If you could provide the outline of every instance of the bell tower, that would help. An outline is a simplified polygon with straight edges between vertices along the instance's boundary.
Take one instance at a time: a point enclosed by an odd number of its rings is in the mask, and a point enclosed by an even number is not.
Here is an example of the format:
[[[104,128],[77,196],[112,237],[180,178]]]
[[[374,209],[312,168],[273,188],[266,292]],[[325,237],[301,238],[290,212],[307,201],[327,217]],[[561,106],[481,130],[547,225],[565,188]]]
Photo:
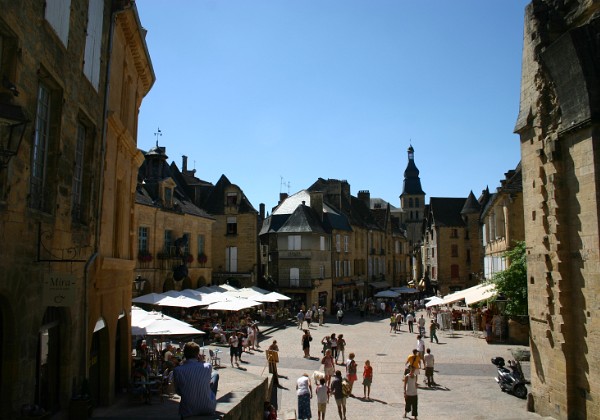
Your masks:
[[[414,149],[411,144],[408,149],[408,163],[404,173],[403,189],[400,198],[400,204],[403,214],[403,222],[406,227],[408,239],[411,246],[418,244],[421,240],[422,228],[422,224],[424,216],[425,204],[425,193],[422,189],[419,175],[419,171],[414,161]]]

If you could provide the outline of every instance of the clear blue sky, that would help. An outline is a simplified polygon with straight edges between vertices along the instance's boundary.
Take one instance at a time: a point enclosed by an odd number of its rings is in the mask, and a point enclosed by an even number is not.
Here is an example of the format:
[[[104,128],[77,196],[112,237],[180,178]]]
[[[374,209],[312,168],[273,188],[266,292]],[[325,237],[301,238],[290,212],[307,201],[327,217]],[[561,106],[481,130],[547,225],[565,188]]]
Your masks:
[[[140,0],[136,1],[157,79],[148,96],[143,101],[139,118],[138,147],[147,150],[155,144],[157,127],[163,132],[158,144],[167,148],[168,158],[181,168],[181,155],[188,155],[188,168],[196,168],[198,177],[215,184],[222,174],[241,187],[256,209],[264,202],[268,211],[276,204],[280,192],[294,193],[309,186],[320,177],[349,180],[353,196],[364,189],[398,207],[409,146],[412,142],[427,203],[430,197],[466,197],[472,189],[477,196],[488,185],[493,192],[506,171],[515,167],[520,159],[519,137],[513,133],[519,104],[524,9],[529,0],[269,0],[222,0],[172,1]]]

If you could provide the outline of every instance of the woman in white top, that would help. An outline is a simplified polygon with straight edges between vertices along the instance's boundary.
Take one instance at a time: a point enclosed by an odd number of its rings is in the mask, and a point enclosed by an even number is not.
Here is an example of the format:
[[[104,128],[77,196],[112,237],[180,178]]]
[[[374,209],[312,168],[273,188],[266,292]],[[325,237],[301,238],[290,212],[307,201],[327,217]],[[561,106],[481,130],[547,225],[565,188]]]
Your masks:
[[[297,381],[296,390],[297,388],[298,408],[298,419],[308,419],[312,418],[310,401],[312,397],[312,387],[309,379],[308,374],[304,373]]]

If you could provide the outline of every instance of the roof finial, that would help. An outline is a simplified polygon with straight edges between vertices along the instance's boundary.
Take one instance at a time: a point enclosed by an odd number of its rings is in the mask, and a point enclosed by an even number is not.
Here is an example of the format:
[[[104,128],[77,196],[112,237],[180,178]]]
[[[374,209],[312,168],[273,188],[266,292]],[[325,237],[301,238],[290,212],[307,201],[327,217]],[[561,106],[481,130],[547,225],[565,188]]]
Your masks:
[[[157,128],[157,132],[154,133],[156,137],[156,145],[157,149],[159,146],[158,139],[161,135],[162,137],[162,133],[159,127]]]

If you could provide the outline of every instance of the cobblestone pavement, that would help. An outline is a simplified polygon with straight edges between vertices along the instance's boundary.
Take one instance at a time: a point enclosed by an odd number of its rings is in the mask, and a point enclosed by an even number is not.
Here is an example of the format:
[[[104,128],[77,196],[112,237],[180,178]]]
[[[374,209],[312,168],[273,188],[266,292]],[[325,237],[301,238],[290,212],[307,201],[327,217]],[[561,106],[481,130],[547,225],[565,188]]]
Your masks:
[[[261,349],[250,354],[244,354],[244,360],[239,369],[230,367],[227,347],[222,354],[223,368],[219,369],[221,379],[218,398],[234,388],[238,382],[254,375],[268,377],[264,350],[274,339],[278,340],[280,385],[277,391],[278,415],[283,416],[288,410],[296,410],[297,401],[295,391],[296,380],[304,373],[311,375],[314,370],[322,370],[320,340],[326,335],[343,333],[347,343],[346,358],[350,351],[356,354],[359,380],[355,384],[353,392],[356,397],[347,400],[347,420],[358,420],[378,418],[400,419],[404,413],[404,403],[401,380],[406,359],[416,345],[416,334],[407,333],[407,326],[403,323],[400,333],[390,333],[388,319],[373,317],[362,319],[356,314],[348,313],[341,326],[332,316],[324,326],[312,324],[310,330],[314,338],[311,344],[311,359],[304,359],[301,344],[301,332],[295,325],[269,332],[262,339]],[[439,344],[432,344],[426,337],[426,346],[430,348],[435,357],[436,363],[434,379],[438,386],[432,389],[419,387],[419,419],[443,418],[448,419],[541,419],[542,417],[526,410],[526,401],[502,392],[494,380],[496,369],[489,359],[496,356],[512,358],[511,351],[527,347],[504,344],[489,344],[477,334],[470,331],[438,331]],[[119,404],[94,411],[94,418],[116,419],[120,418],[177,419],[177,398],[150,406],[126,404]],[[362,377],[363,364],[366,359],[370,359],[374,372],[370,402],[363,399]],[[339,419],[336,404],[333,397],[328,405],[326,419]],[[313,418],[317,418],[316,398],[311,401]],[[522,362],[525,377],[529,378],[529,362]],[[337,366],[344,373],[344,366]]]

